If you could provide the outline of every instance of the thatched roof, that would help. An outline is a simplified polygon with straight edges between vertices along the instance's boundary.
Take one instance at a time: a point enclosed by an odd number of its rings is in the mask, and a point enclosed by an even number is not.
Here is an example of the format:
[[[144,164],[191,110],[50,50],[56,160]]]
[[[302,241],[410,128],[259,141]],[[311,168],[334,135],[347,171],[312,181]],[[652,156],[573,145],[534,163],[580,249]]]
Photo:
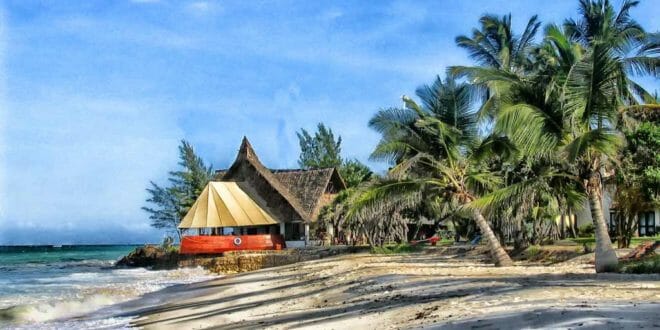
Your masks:
[[[247,190],[249,195],[251,190],[254,194],[267,195],[271,190],[281,197],[285,205],[269,205],[278,208],[288,208],[297,214],[303,221],[310,221],[315,218],[321,205],[322,198],[327,190],[336,192],[346,188],[345,184],[335,168],[307,170],[296,169],[280,170],[270,170],[261,163],[249,141],[244,137],[236,159],[229,169],[216,171],[215,180],[220,181],[246,181],[246,177],[258,177],[260,181],[252,181],[254,186],[262,186]],[[273,196],[259,196],[263,199],[273,200]]]
[[[281,170],[271,170],[275,176],[289,191],[300,203],[308,214],[315,217],[319,207],[319,203],[324,193],[328,190],[335,192],[345,189],[345,185],[338,172],[335,168],[326,168],[322,169],[317,169],[303,170],[299,169]]]

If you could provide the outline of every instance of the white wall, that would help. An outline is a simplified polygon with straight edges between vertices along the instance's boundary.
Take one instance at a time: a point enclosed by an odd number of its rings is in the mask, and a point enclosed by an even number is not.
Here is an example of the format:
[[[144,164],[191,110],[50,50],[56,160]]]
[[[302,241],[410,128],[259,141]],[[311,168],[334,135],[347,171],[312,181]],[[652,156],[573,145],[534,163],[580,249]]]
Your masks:
[[[602,203],[602,207],[606,224],[609,224],[610,220],[610,210],[612,205],[614,193],[614,189],[604,189],[603,194]],[[588,199],[584,204],[582,209],[575,212],[576,214],[578,228],[587,224],[593,223],[591,215],[591,212]]]
[[[615,191],[614,189],[606,189],[603,193],[602,203],[602,207],[606,223],[609,225],[610,221],[610,210],[613,203],[613,199]],[[585,201],[583,208],[580,210],[575,211],[577,222],[578,227],[588,224],[592,223],[592,220],[588,201]],[[660,209],[654,209],[655,217],[655,222],[656,228],[660,226]]]

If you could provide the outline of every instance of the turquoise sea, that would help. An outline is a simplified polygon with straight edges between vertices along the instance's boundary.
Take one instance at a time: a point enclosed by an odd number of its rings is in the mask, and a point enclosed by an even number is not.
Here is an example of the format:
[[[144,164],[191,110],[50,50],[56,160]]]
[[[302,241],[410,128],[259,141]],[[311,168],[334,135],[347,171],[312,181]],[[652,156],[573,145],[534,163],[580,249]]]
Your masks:
[[[0,329],[101,329],[127,328],[131,318],[118,318],[113,316],[112,306],[138,298],[142,295],[173,285],[200,281],[214,277],[201,269],[187,269],[160,271],[155,271],[142,268],[113,268],[115,262],[136,247],[135,245],[64,245],[62,246],[0,246]]]

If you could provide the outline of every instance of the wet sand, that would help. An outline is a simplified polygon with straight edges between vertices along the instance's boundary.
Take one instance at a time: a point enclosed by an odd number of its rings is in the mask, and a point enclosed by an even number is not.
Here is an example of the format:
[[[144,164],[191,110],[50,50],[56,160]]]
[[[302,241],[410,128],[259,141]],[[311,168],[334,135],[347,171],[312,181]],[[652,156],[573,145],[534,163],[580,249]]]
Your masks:
[[[268,328],[351,329],[437,328],[462,329],[535,328],[647,328],[660,327],[660,275],[595,274],[592,265],[581,263],[584,258],[551,266],[519,266],[496,268],[484,262],[479,255],[455,255],[429,250],[420,254],[380,256],[363,253],[346,255],[228,276],[219,279],[169,288],[133,302],[130,311],[119,316],[135,315],[134,325],[146,328],[204,329]]]

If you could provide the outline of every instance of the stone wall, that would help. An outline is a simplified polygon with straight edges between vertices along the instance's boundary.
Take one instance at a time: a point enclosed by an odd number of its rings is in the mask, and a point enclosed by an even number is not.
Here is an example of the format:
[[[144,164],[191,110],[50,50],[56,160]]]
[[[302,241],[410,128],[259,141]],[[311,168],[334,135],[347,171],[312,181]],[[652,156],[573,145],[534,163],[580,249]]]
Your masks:
[[[222,274],[228,274],[244,272],[256,270],[264,268],[280,266],[302,261],[319,259],[343,253],[355,253],[365,249],[360,247],[340,246],[333,246],[331,247],[313,247],[302,249],[290,249],[278,251],[234,251],[215,256],[187,256],[181,255],[178,263],[179,267],[193,267],[200,266],[212,272]]]

